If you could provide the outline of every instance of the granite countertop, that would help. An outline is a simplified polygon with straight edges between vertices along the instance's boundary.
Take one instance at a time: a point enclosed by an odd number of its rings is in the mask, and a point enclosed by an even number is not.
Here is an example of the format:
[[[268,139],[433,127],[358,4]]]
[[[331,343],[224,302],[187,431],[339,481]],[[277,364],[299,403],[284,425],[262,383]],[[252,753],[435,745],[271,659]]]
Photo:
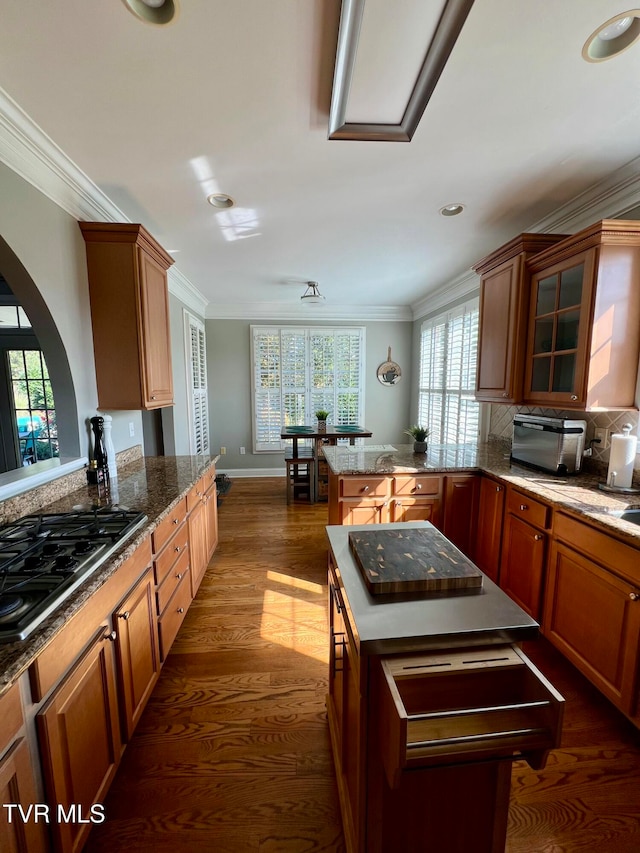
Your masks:
[[[0,693],[19,676],[65,624],[80,608],[119,568],[135,551],[140,544],[170,512],[191,487],[213,463],[208,457],[143,457],[118,470],[117,493],[113,489],[110,502],[129,509],[144,512],[148,517],[146,523],[104,563],[49,617],[24,641],[0,644]],[[38,512],[65,512],[80,507],[90,507],[108,503],[104,500],[99,500],[96,486],[85,486],[46,506]]]
[[[369,526],[328,526],[327,531],[347,609],[358,640],[361,654],[378,654],[407,653],[420,650],[463,647],[511,643],[534,638],[538,635],[538,624],[485,575],[481,589],[457,592],[378,595],[370,594],[351,552],[348,539],[348,532],[360,529],[366,531]],[[400,528],[433,529],[429,522],[404,522],[400,524],[382,524],[377,529],[396,530]]]
[[[577,514],[626,540],[631,545],[640,548],[640,525],[615,517],[626,509],[640,506],[640,495],[616,495],[604,492],[597,487],[605,478],[592,474],[584,473],[562,477],[512,464],[507,450],[500,444],[488,443],[476,445],[429,445],[426,454],[414,454],[412,445],[395,445],[395,450],[367,449],[366,445],[362,448],[350,446],[324,447],[323,452],[331,471],[337,475],[382,475],[431,472],[438,473],[482,472],[501,478],[534,497],[544,500],[557,509],[565,509]]]

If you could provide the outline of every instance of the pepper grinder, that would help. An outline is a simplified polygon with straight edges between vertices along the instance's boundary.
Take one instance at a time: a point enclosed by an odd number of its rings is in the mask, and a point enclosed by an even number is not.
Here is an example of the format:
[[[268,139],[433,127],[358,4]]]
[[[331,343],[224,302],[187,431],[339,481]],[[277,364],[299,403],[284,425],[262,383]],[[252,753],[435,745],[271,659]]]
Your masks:
[[[98,472],[102,472],[103,476],[102,478],[98,474],[98,482],[103,478],[106,482],[109,477],[107,454],[104,443],[104,419],[100,416],[96,416],[90,419],[94,435],[94,451],[93,456]]]

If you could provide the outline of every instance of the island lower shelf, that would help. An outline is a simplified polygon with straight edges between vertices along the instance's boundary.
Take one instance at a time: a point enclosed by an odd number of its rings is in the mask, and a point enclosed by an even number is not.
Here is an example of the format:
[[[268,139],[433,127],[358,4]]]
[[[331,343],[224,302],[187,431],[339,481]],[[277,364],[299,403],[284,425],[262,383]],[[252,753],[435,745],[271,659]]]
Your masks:
[[[544,767],[548,751],[559,746],[564,700],[518,647],[518,638],[529,639],[535,624],[489,581],[478,596],[391,597],[385,601],[369,593],[346,543],[350,527],[328,528],[331,642],[328,715],[348,853],[394,853],[398,850],[418,850],[433,853],[473,850],[477,853],[500,853],[505,847],[512,760],[526,759],[536,769]],[[450,621],[457,605],[467,612],[470,630],[465,632],[462,620],[441,633],[430,614],[444,610],[444,621]],[[418,635],[422,612],[423,646]]]

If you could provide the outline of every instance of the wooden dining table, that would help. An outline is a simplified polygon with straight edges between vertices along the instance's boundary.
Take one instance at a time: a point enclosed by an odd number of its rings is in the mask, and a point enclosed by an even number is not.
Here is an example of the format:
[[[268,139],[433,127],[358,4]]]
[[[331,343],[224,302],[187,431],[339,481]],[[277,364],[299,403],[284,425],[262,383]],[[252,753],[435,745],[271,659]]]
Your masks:
[[[298,441],[313,439],[315,478],[315,500],[325,496],[319,495],[318,485],[320,481],[319,472],[319,462],[320,452],[323,445],[336,445],[339,439],[348,439],[351,445],[355,444],[355,438],[368,438],[372,436],[372,431],[359,425],[328,425],[322,429],[318,429],[317,425],[312,427],[305,427],[304,432],[301,426],[283,427],[281,433],[281,440],[292,440],[293,444],[292,450],[294,458],[298,456]]]

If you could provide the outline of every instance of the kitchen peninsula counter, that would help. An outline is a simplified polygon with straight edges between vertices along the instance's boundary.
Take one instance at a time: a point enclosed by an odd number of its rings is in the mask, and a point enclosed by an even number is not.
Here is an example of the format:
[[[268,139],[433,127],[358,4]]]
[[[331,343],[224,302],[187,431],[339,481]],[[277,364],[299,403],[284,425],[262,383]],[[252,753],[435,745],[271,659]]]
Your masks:
[[[118,469],[118,477],[110,501],[99,497],[96,486],[84,486],[37,510],[37,513],[60,513],[72,511],[78,507],[91,508],[112,502],[122,507],[144,513],[148,520],[106,561],[39,626],[23,641],[0,644],[0,694],[21,675],[68,621],[118,570],[135,552],[140,545],[184,497],[201,476],[215,464],[215,460],[207,457],[178,456],[174,457],[141,457]]]
[[[604,477],[586,473],[562,477],[531,469],[511,463],[508,452],[502,444],[490,442],[476,445],[429,445],[426,454],[414,454],[412,445],[396,445],[393,450],[367,449],[366,445],[362,447],[327,447],[322,449],[332,476],[386,476],[414,474],[445,474],[484,473],[500,479],[535,497],[545,500],[555,508],[570,511],[627,540],[631,545],[640,548],[640,526],[616,517],[626,509],[640,506],[640,495],[613,494],[604,492],[597,487]]]

